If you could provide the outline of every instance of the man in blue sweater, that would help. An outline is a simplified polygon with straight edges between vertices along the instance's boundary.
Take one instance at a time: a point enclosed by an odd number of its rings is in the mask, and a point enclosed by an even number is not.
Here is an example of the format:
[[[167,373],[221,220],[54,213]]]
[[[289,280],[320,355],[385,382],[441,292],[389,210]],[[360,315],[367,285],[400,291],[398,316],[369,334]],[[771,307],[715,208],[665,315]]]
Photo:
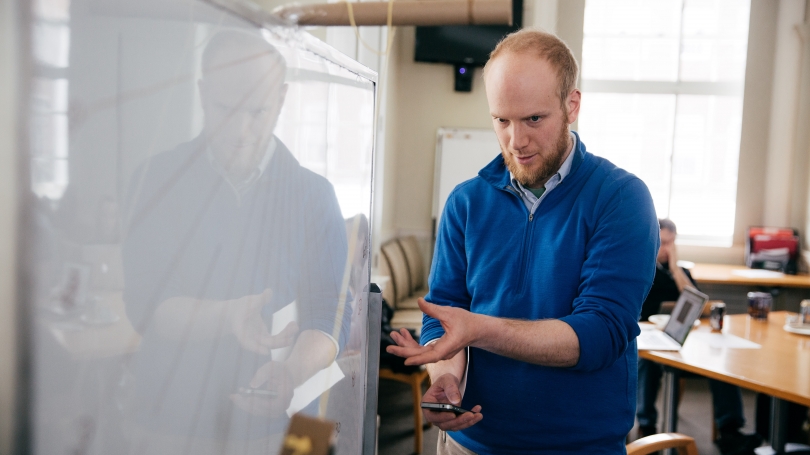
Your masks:
[[[659,240],[657,219],[648,189],[637,177],[588,152],[577,134],[568,129],[578,116],[581,93],[575,86],[578,65],[566,45],[554,35],[524,29],[505,38],[494,50],[484,71],[487,99],[502,153],[470,180],[458,185],[448,198],[441,222],[430,278],[430,292],[419,304],[425,315],[420,345],[406,331],[391,334],[398,343],[388,351],[407,358],[406,364],[426,364],[433,383],[422,400],[455,404],[471,411],[461,414],[425,411],[426,418],[444,431],[439,438],[439,454],[623,454],[625,437],[633,425],[636,394],[638,316],[653,279]]]

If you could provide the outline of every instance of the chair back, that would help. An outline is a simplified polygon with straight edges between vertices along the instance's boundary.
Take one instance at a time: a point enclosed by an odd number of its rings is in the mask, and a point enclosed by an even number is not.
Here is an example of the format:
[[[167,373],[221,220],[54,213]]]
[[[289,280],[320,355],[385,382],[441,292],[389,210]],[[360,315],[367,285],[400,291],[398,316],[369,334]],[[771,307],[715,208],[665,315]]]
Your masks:
[[[689,436],[677,433],[663,433],[656,434],[639,439],[631,443],[626,446],[627,455],[645,455],[667,449],[677,449],[679,455],[698,455],[697,447],[694,438]]]
[[[404,301],[410,294],[410,279],[408,267],[406,259],[401,247],[395,239],[381,246],[381,253],[387,259],[390,270],[391,283],[388,284],[393,286],[393,290],[395,294],[395,303],[391,304],[395,306],[400,302]]]
[[[394,290],[392,270],[385,255],[381,253],[379,256],[379,264],[380,274],[389,277],[389,281],[382,287],[382,298],[390,305],[394,308],[396,307],[396,294]]]
[[[423,258],[417,240],[415,236],[409,236],[398,239],[401,246],[408,266],[410,279],[410,292],[411,294],[425,287],[424,267]]]

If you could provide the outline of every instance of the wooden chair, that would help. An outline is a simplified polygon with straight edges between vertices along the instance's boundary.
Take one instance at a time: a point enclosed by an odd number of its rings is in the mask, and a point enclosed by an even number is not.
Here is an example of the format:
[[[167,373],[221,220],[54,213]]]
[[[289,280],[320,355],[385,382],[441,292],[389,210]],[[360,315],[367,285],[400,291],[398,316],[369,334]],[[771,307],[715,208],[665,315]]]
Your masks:
[[[423,445],[423,429],[421,405],[422,391],[422,384],[427,378],[429,386],[429,377],[427,372],[424,368],[411,374],[397,373],[385,368],[381,368],[378,376],[382,379],[388,379],[409,384],[412,390],[414,419],[414,453],[421,454]]]
[[[424,263],[418,241],[415,236],[407,236],[397,239],[397,240],[404,254],[409,272],[410,282],[410,294],[411,298],[417,298],[423,296],[428,293]]]
[[[645,437],[637,440],[631,443],[626,446],[627,455],[647,455],[662,450],[676,448],[679,455],[698,455],[697,447],[695,441],[692,437],[677,433],[662,433]]]
[[[386,274],[392,278],[383,292],[383,297],[394,308],[395,312],[390,324],[395,330],[403,327],[413,330],[418,334],[421,330],[423,313],[419,310],[416,297],[411,297],[411,281],[406,257],[400,245],[395,239],[381,246],[380,269],[382,274]]]

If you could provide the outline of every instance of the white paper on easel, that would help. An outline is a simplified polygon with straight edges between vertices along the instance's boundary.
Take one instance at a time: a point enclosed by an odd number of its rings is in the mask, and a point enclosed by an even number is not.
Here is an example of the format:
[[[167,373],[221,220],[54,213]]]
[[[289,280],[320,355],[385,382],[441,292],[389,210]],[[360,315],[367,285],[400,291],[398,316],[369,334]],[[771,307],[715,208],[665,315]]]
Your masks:
[[[701,343],[714,348],[756,349],[760,349],[761,345],[740,337],[734,335],[723,333],[699,332],[694,332],[689,335],[689,337],[693,342],[696,338]]]
[[[305,407],[346,376],[335,361],[330,366],[320,371],[294,390],[293,398],[289,407],[286,412],[290,417]]]

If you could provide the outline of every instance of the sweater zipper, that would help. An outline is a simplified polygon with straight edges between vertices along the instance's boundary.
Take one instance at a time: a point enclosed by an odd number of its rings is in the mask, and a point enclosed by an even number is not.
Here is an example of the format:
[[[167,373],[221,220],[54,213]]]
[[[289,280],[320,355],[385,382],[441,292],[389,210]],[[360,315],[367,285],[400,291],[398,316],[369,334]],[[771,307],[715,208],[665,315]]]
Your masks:
[[[517,289],[519,294],[523,294],[528,270],[528,262],[530,255],[532,232],[532,225],[534,214],[530,212],[526,226],[524,236],[523,247],[521,250],[521,260],[518,278]]]
[[[530,248],[531,242],[530,242],[532,231],[531,227],[533,222],[534,214],[531,209],[527,209],[529,213],[528,221],[525,227],[523,242],[521,249],[520,262],[520,266],[517,278],[516,289],[519,294],[523,292],[526,279],[528,257],[529,259],[528,249]],[[518,198],[521,204],[525,207],[521,198],[511,186],[506,189]]]

